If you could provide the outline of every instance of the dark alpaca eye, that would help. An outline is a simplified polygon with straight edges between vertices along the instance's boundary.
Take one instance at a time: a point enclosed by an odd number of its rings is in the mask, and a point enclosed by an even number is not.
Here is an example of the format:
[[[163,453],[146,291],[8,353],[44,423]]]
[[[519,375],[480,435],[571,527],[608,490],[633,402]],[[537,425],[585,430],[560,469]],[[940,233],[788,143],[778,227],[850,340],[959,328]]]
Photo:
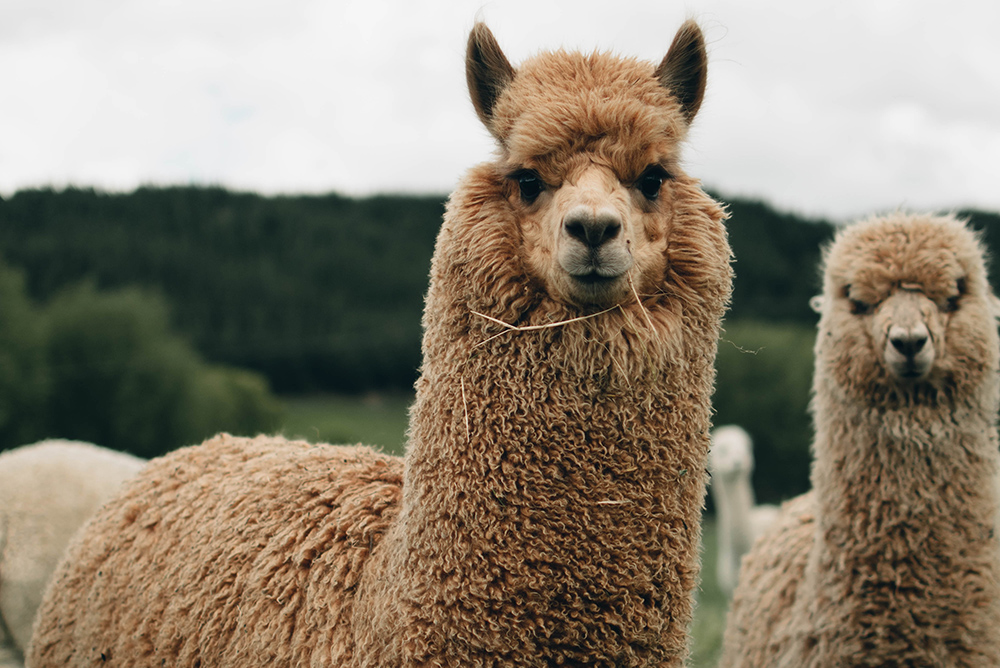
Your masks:
[[[958,310],[961,297],[966,293],[966,281],[963,277],[957,280],[956,286],[957,294],[947,299],[946,304],[945,311],[950,313]]]
[[[854,299],[850,299],[851,313],[857,315],[864,315],[870,313],[872,310],[872,305],[860,300]]]
[[[654,201],[658,198],[661,187],[663,183],[668,177],[667,173],[660,165],[653,165],[647,169],[639,178],[636,185],[639,190],[646,199],[650,201]]]
[[[541,193],[544,189],[544,183],[536,171],[530,170],[521,170],[512,176],[518,181],[521,199],[528,204],[532,203]]]

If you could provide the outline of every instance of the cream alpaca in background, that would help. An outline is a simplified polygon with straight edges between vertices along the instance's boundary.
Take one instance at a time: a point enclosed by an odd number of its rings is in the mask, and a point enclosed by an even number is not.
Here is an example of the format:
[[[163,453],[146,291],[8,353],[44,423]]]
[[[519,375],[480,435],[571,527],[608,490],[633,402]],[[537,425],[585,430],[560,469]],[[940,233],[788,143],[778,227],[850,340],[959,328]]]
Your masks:
[[[472,30],[466,62],[474,109],[498,141],[498,157],[469,171],[450,199],[433,258],[424,317],[423,360],[404,461],[360,447],[313,445],[274,438],[240,439],[225,435],[154,461],[74,542],[43,602],[30,654],[34,668],[78,666],[552,666],[682,666],[687,655],[698,560],[716,346],[731,287],[730,253],[721,210],[681,168],[680,148],[705,92],[706,57],[701,31],[687,22],[659,65],[603,54],[545,53],[513,68],[483,24]]]
[[[745,559],[727,623],[722,666],[802,668],[836,666],[1000,666],[1000,554],[994,532],[998,507],[998,456],[997,415],[1000,403],[996,302],[987,280],[982,246],[977,237],[955,218],[899,214],[867,221],[841,231],[825,255],[824,289],[816,303],[821,313],[816,346],[813,410],[815,426],[813,491],[786,504],[775,528],[759,542]]]
[[[31,636],[32,624],[47,584],[72,536],[107,499],[118,492],[123,482],[138,473],[145,461],[127,454],[81,442],[52,440],[0,452],[0,668],[19,667]]]
[[[756,539],[770,527],[777,517],[779,507],[768,504],[756,504],[751,478],[754,466],[753,445],[750,435],[739,425],[724,425],[712,430],[709,463],[711,474],[710,489],[714,503],[717,539],[717,554],[716,577],[720,590],[730,598],[736,585],[741,560]]]

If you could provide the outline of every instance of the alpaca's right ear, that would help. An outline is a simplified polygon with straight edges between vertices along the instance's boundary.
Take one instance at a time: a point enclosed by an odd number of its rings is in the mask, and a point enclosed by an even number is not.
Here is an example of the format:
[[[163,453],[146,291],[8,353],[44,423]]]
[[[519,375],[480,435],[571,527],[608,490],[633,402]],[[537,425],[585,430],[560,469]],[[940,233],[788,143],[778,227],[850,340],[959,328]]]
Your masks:
[[[707,83],[707,57],[704,37],[696,22],[688,20],[679,29],[665,57],[655,71],[655,75],[662,85],[679,101],[683,115],[688,123],[693,120],[702,103]]]
[[[489,130],[495,135],[492,120],[492,114],[495,103],[503,91],[514,79],[515,71],[503,53],[493,35],[483,22],[477,22],[471,31],[468,42],[466,64],[466,75],[471,98],[477,114]]]

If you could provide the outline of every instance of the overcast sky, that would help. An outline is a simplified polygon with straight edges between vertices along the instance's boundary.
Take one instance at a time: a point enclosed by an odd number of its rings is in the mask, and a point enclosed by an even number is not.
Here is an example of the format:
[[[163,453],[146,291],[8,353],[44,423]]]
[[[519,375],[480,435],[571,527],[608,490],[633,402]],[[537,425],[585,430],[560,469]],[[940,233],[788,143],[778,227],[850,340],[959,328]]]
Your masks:
[[[575,0],[568,2],[529,0],[9,0],[0,2],[0,196],[27,187],[70,184],[125,191],[142,184],[214,184],[266,193],[339,192],[449,192],[464,169],[491,156],[492,141],[474,114],[465,89],[463,57],[468,31],[477,17],[487,21],[513,64],[540,50],[559,47],[610,50],[659,62],[684,17],[699,19],[709,40],[709,89],[685,153],[686,170],[725,195],[756,196],[795,212],[844,219],[890,209],[1000,208],[1000,1],[834,0],[819,2],[796,0]]]

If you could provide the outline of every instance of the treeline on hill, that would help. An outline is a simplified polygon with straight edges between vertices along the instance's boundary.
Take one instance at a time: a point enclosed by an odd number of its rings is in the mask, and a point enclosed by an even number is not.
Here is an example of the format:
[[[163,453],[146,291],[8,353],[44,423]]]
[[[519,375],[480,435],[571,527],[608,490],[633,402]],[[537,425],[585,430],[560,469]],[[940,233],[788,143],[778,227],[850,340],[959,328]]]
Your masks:
[[[88,281],[68,286],[42,305],[27,297],[22,272],[0,265],[0,450],[54,436],[97,443],[148,458],[203,439],[222,430],[251,434],[276,428],[281,409],[263,377],[253,372],[205,362],[184,339],[171,331],[166,303],[156,294],[132,286],[99,292]]]
[[[108,290],[144,290],[134,301],[154,304],[161,297],[172,328],[210,364],[244,368],[263,375],[278,393],[325,391],[353,392],[411,388],[420,363],[420,321],[432,250],[444,207],[444,196],[385,196],[357,199],[337,195],[268,197],[211,187],[142,188],[123,195],[80,189],[21,191],[0,202],[0,258],[25,275],[27,296],[37,305],[68,298],[82,281],[93,300]],[[728,199],[730,237],[736,259],[734,296],[719,354],[716,424],[739,422],[754,435],[758,462],[757,485],[762,500],[774,500],[806,489],[811,428],[807,412],[814,318],[807,301],[819,288],[818,264],[821,245],[833,235],[833,224],[779,212],[758,201]],[[1000,246],[1000,215],[968,211],[993,248]]]

